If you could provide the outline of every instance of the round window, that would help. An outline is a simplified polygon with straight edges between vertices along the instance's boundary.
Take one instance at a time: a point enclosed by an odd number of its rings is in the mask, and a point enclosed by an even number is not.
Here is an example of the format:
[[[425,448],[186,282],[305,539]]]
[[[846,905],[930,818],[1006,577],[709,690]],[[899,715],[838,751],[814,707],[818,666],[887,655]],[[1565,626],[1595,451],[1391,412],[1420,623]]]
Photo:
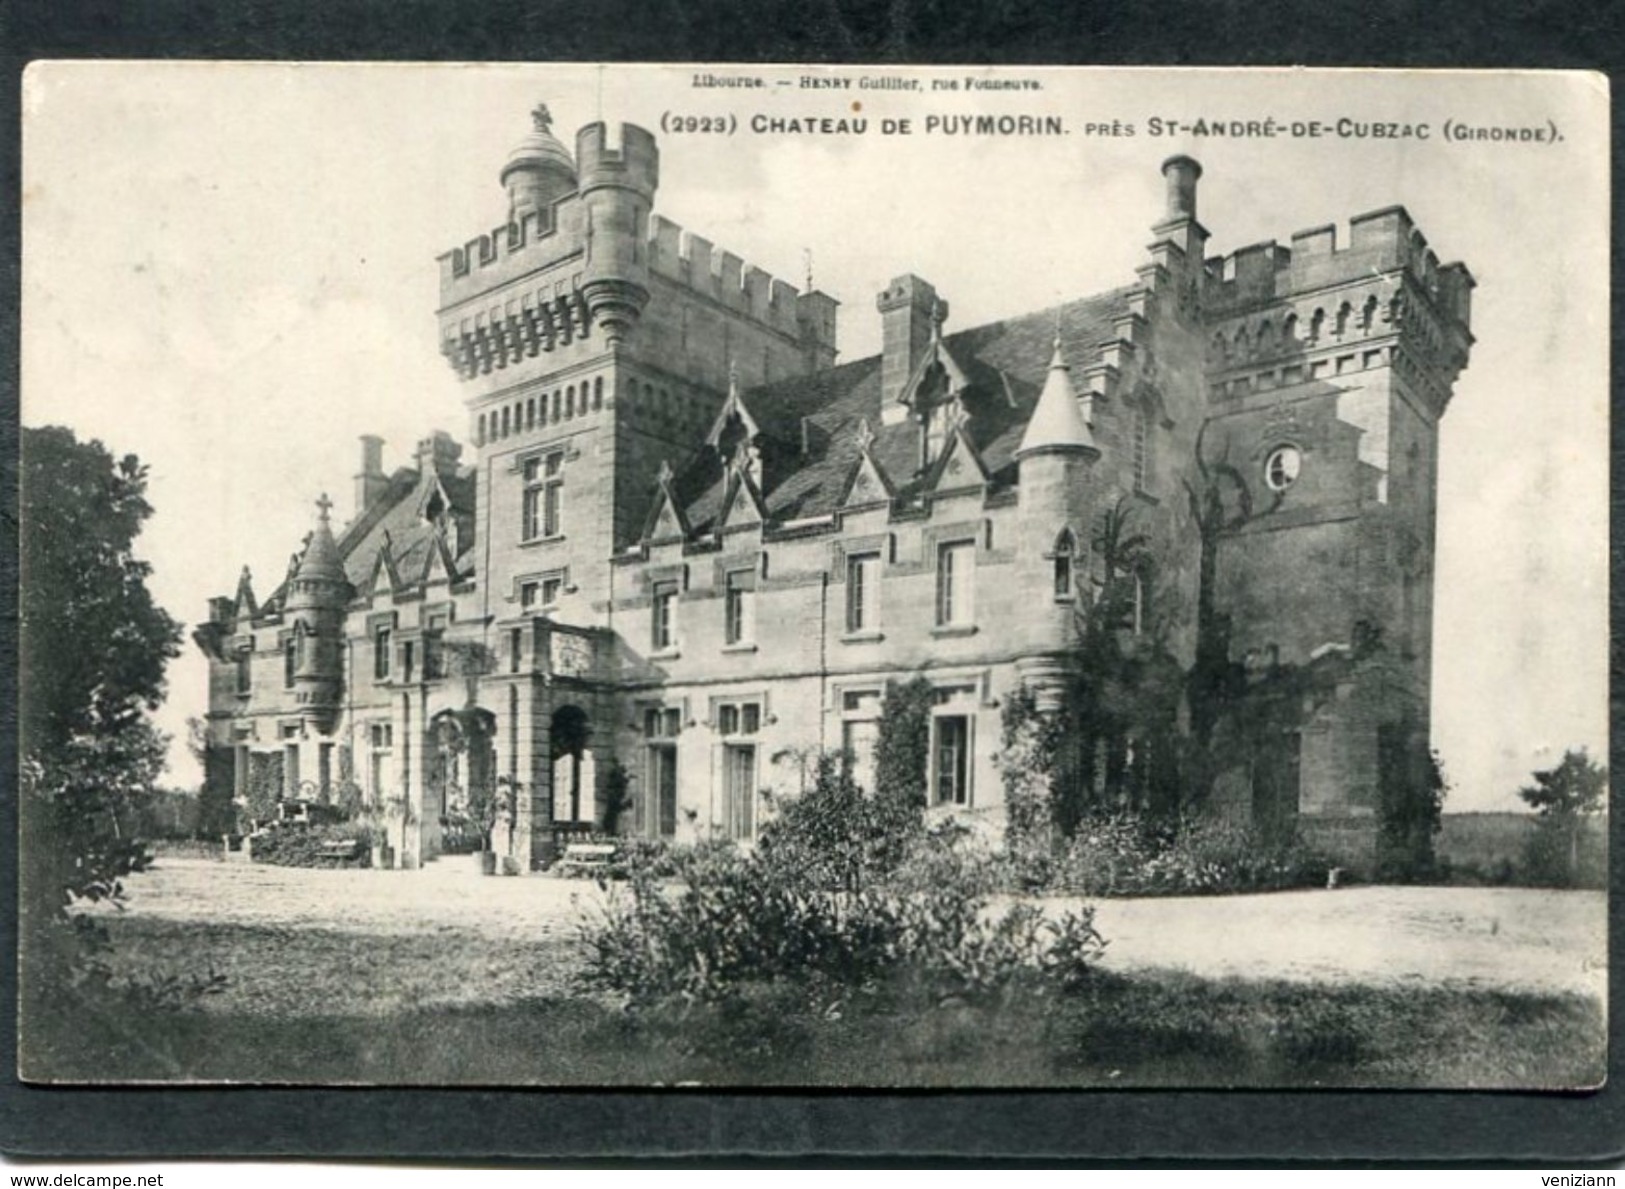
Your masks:
[[[1270,453],[1265,463],[1265,480],[1269,487],[1276,491],[1283,491],[1294,483],[1299,475],[1301,467],[1301,452],[1294,446],[1280,446]]]

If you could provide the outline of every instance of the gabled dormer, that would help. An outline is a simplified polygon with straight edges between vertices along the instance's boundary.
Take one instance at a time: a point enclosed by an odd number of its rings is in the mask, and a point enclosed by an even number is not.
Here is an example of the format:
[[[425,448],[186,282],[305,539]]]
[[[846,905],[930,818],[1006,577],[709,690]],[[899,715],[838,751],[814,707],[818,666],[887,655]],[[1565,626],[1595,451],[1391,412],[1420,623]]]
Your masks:
[[[859,453],[847,476],[837,505],[845,511],[890,503],[896,494],[896,486],[873,455],[874,432],[866,419],[860,418],[856,434]]]
[[[688,540],[691,535],[691,528],[680,502],[677,498],[674,485],[674,473],[668,462],[663,461],[657,475],[658,495],[646,521],[641,541],[646,545]]]

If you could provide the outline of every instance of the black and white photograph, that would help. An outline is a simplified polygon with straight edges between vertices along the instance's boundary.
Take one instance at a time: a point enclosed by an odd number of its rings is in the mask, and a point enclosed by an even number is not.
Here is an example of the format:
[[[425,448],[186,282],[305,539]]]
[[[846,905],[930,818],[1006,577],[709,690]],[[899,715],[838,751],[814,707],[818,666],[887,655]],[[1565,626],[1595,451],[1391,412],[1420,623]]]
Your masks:
[[[405,1086],[1590,1090],[1607,1078],[1609,92],[1603,76],[1574,72],[37,61],[22,76],[20,1077],[30,1083]]]

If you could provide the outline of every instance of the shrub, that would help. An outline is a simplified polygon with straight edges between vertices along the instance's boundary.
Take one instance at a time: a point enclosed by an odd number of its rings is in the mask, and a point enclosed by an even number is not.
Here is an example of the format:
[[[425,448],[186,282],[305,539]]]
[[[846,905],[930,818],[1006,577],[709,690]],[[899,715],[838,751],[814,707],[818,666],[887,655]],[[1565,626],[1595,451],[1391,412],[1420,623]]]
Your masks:
[[[1268,841],[1247,827],[1208,819],[1190,819],[1168,826],[1154,825],[1132,814],[1118,813],[1084,819],[1073,842],[1055,859],[1047,883],[1051,889],[1091,895],[1183,895],[1240,893],[1323,885],[1330,862],[1326,857],[1294,840]]]
[[[310,867],[329,866],[362,867],[370,865],[370,848],[374,840],[370,829],[362,823],[349,822],[345,823],[306,827],[284,827],[268,830],[252,836],[253,861],[274,865],[294,867]],[[348,841],[356,843],[356,854],[351,858],[336,859],[325,855],[323,849],[326,843]]]
[[[1017,905],[996,919],[983,914],[983,898],[951,883],[913,894],[879,886],[835,893],[808,880],[805,869],[786,868],[763,853],[749,856],[716,850],[685,867],[680,887],[668,890],[645,871],[634,871],[628,889],[614,888],[596,917],[583,924],[587,984],[648,1003],[674,997],[726,1001],[752,986],[788,979],[808,989],[870,987],[902,981],[935,995],[987,992],[1024,975],[1041,974],[1069,986],[1084,978],[1104,948],[1088,908],[1050,922],[1032,905]]]
[[[759,842],[764,858],[775,867],[800,876],[818,888],[854,891],[892,874],[922,828],[919,814],[908,802],[866,793],[853,782],[847,768],[837,757],[826,754],[817,759],[812,787],[794,796],[770,797],[775,816],[761,827]]]

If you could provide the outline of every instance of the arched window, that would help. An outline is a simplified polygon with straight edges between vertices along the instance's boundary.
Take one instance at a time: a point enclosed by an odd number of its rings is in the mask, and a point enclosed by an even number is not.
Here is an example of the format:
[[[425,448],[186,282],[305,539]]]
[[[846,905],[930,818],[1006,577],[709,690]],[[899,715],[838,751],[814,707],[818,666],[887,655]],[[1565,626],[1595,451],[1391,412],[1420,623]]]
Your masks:
[[[593,396],[592,407],[594,411],[598,411],[602,409],[603,399],[603,377],[595,377],[593,384]]]
[[[552,412],[551,419],[555,424],[561,419],[562,409],[562,392],[556,389],[552,396]]]
[[[1075,595],[1074,561],[1075,549],[1075,541],[1071,529],[1063,529],[1057,539],[1053,554],[1053,594],[1057,600],[1072,600]]]
[[[504,438],[508,437],[510,432],[510,411],[507,407],[503,407],[501,417],[501,436]]]
[[[478,416],[475,436],[476,440],[475,442],[476,446],[483,445],[485,441],[486,427],[486,415],[482,413]]]
[[[534,429],[536,425],[536,400],[534,396],[527,400],[526,407],[526,413],[527,429]]]
[[[566,419],[571,419],[575,414],[575,385],[567,385],[564,406],[564,415]]]

